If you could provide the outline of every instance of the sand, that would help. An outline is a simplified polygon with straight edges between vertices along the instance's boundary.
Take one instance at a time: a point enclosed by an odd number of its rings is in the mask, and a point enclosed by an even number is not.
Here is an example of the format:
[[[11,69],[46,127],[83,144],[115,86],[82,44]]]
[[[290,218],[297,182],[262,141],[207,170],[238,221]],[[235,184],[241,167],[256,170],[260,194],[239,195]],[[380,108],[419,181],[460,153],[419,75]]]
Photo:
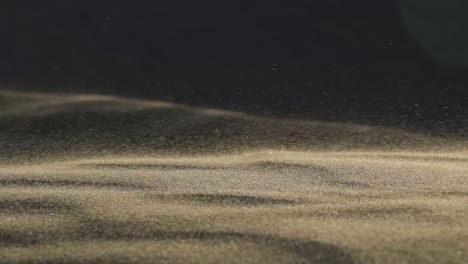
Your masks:
[[[398,129],[315,121],[281,120],[256,117],[240,113],[186,106],[169,103],[96,95],[59,95],[23,93],[1,91],[0,99],[0,263],[468,263],[468,159],[467,142],[460,139],[439,138]]]

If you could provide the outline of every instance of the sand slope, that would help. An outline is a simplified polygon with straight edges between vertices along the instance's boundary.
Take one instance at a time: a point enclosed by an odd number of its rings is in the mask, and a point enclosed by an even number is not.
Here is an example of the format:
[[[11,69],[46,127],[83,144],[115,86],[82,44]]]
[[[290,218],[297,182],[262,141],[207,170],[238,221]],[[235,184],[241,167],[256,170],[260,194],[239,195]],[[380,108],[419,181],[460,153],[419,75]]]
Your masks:
[[[58,95],[28,94],[3,91],[0,95],[0,162],[0,263],[468,263],[468,154],[465,141],[434,138],[392,129],[343,124],[259,118],[237,113],[183,106],[173,104],[94,95]]]
[[[0,91],[0,147],[5,150],[0,155],[0,159],[41,158],[51,158],[67,156],[112,154],[139,155],[161,154],[220,153],[259,150],[267,148],[293,150],[402,150],[441,150],[468,149],[466,142],[420,135],[397,129],[373,127],[354,124],[261,118],[240,113],[202,108],[197,108],[164,102],[136,100],[110,96],[90,95],[54,95]]]

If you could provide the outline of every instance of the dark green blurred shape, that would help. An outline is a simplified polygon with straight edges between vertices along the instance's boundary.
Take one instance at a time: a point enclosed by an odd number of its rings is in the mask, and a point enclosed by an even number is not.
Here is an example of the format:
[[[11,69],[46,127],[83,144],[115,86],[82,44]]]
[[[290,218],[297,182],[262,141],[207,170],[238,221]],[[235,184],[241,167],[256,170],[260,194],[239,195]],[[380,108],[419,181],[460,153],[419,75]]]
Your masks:
[[[418,41],[432,56],[441,61],[452,64],[463,65],[468,65],[468,0],[400,0],[400,6],[402,19],[412,37]]]

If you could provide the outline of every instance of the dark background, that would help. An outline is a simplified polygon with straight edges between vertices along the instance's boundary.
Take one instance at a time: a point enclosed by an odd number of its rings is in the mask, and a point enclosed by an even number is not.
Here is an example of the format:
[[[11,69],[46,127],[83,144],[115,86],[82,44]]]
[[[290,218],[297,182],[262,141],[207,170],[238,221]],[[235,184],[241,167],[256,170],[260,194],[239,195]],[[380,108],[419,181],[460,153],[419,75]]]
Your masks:
[[[187,104],[237,110],[261,115],[319,120],[342,121],[400,127],[410,129],[421,129],[441,135],[454,134],[465,136],[468,123],[468,69],[462,60],[443,60],[423,45],[445,40],[438,50],[453,50],[455,58],[464,58],[456,54],[467,51],[457,37],[468,31],[464,24],[448,11],[439,17],[435,28],[448,34],[421,39],[419,35],[414,33],[402,17],[402,0],[357,0],[353,1],[335,0],[201,0],[141,1],[107,0],[7,1],[0,2],[0,85],[16,89],[52,92],[91,92],[174,101]],[[415,15],[415,19],[431,20],[430,16],[424,17],[425,11],[424,1],[414,0],[412,4],[423,13]],[[459,10],[468,7],[462,4],[452,10]]]

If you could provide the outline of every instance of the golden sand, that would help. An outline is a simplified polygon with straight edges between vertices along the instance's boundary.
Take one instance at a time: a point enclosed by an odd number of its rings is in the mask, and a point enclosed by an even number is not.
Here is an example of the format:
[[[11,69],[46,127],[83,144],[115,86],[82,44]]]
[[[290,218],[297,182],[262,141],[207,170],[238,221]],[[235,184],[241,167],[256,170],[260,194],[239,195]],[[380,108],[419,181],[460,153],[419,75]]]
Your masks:
[[[2,147],[0,174],[0,263],[468,263],[468,152],[464,140],[444,139],[387,128],[321,122],[267,119],[236,113],[177,105],[168,103],[133,100],[115,97],[85,95],[48,95],[4,92],[0,93],[0,143]]]

